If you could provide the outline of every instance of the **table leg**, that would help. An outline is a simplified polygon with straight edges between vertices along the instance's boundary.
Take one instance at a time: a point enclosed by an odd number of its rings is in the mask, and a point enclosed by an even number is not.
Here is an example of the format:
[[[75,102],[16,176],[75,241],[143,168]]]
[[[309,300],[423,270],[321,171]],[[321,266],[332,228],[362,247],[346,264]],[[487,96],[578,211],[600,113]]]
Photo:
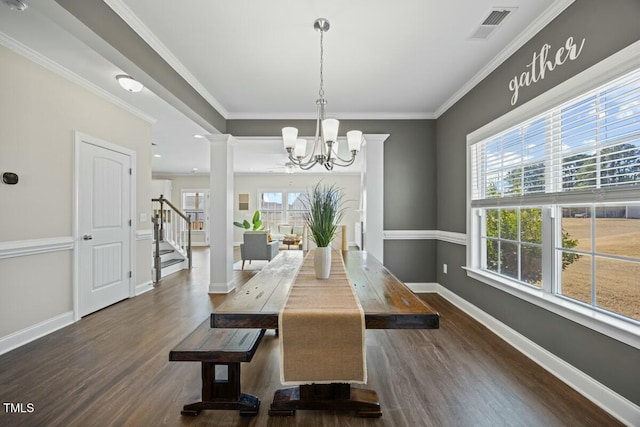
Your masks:
[[[298,409],[316,410],[353,411],[357,417],[381,417],[382,415],[377,393],[373,390],[354,388],[349,384],[335,383],[331,384],[311,384],[276,390],[268,415],[277,416],[293,416]]]
[[[226,410],[238,410],[241,416],[253,416],[257,415],[260,405],[260,400],[254,396],[242,393],[240,389],[240,363],[220,363],[202,362],[202,401],[184,405],[181,414],[194,416],[198,415],[200,411],[209,409]],[[216,380],[215,373],[216,365],[227,365],[227,380]]]

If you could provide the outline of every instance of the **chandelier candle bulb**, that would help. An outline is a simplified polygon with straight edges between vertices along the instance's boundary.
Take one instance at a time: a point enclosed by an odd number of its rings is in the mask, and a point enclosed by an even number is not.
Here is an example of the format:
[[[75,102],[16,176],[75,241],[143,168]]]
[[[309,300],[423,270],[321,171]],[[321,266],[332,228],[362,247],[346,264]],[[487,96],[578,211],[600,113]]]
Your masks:
[[[362,132],[357,130],[353,130],[346,133],[349,150],[351,152],[359,152],[360,150],[362,139]]]
[[[298,158],[302,158],[306,155],[307,141],[306,139],[297,139],[294,150],[294,156]]]
[[[286,127],[282,129],[283,139],[285,149],[293,149],[295,146],[297,141],[298,129],[293,127]]]
[[[329,141],[333,142],[337,141],[339,125],[339,121],[335,119],[324,119],[322,123],[323,134],[325,138],[325,142]]]

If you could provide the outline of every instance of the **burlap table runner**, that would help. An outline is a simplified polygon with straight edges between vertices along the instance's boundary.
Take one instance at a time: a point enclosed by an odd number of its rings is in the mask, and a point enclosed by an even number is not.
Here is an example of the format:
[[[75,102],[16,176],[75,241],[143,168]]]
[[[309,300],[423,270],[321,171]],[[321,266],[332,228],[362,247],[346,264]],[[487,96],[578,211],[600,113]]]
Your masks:
[[[365,326],[363,309],[347,275],[342,257],[339,252],[332,252],[331,274],[329,280],[319,280],[315,277],[313,253],[309,251],[295,279],[286,302],[279,316],[279,325],[281,357],[281,380],[284,385],[343,383],[366,384]]]

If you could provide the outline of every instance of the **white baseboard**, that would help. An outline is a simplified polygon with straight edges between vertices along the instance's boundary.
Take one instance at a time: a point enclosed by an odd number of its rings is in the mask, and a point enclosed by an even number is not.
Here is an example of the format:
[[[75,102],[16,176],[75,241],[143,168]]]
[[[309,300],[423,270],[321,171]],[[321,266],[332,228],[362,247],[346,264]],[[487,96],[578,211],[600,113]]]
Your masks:
[[[437,293],[463,311],[485,326],[498,336],[562,381],[626,425],[631,426],[640,426],[640,407],[599,382],[509,327],[438,283],[406,283],[413,292],[420,293]]]
[[[235,289],[235,283],[236,282],[233,281],[226,283],[211,283],[209,286],[209,293],[214,294],[227,294],[233,290]]]
[[[73,323],[74,323],[74,318],[73,311],[69,311],[21,330],[0,338],[0,355],[10,351]]]
[[[437,283],[426,282],[422,283],[405,283],[410,290],[415,293],[438,293],[438,287],[441,286]]]
[[[188,268],[188,261],[186,258],[183,262],[177,263],[161,269],[161,278],[163,278],[169,275],[180,271]]]
[[[153,283],[150,279],[150,281],[136,285],[135,292],[135,296],[137,296],[149,291],[153,289]]]

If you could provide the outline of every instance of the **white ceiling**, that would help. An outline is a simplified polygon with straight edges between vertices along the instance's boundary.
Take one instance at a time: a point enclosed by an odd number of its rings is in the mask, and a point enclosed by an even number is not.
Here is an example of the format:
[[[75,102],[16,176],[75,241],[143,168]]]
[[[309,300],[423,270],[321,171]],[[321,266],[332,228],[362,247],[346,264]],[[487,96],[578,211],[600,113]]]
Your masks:
[[[116,12],[227,119],[264,118],[292,119],[314,117],[319,82],[319,33],[313,30],[313,21],[321,16],[330,20],[331,28],[325,35],[324,81],[328,115],[339,118],[434,118],[440,114],[507,55],[533,35],[532,29],[541,26],[572,1],[563,0],[405,0],[398,2],[375,0],[304,0],[250,0],[231,2],[193,0],[188,2],[157,0],[103,0]],[[56,18],[58,5],[51,0],[26,0],[30,7],[24,12],[13,12],[0,3],[0,43],[17,46],[23,54],[25,46],[44,62],[52,62],[75,74],[74,78],[130,106],[141,115],[153,118],[154,153],[163,156],[152,160],[154,172],[187,173],[198,167],[199,172],[208,171],[208,142],[192,138],[194,134],[206,131],[147,89],[137,94],[127,93],[118,87],[114,75],[124,72],[77,39],[77,33]],[[236,146],[236,172],[271,172],[284,165],[286,159],[280,140],[242,140]],[[487,41],[471,40],[470,36],[494,6],[517,8]]]

